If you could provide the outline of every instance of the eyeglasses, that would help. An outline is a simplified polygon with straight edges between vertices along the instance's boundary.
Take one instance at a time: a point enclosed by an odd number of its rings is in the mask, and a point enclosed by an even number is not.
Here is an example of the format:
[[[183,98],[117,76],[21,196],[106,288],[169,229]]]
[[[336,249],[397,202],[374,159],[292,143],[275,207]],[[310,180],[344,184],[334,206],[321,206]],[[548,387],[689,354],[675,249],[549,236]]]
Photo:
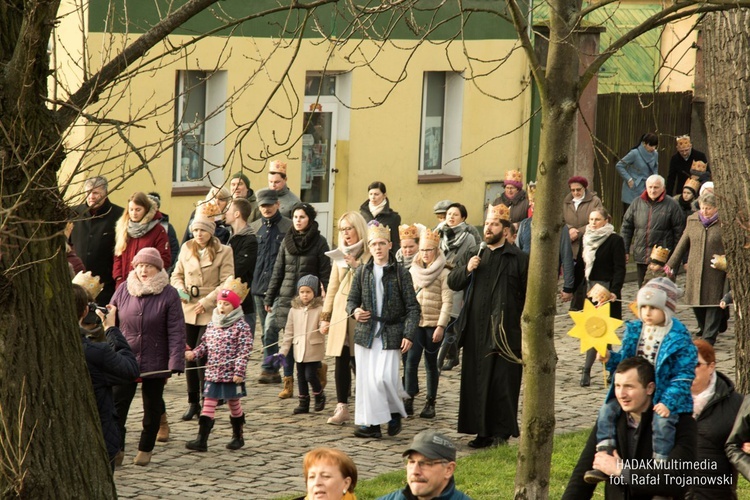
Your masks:
[[[441,459],[431,460],[415,460],[408,458],[404,458],[404,464],[408,467],[419,467],[420,469],[431,468],[439,464],[447,464],[449,461]]]
[[[355,229],[351,226],[347,227],[341,227],[339,228],[339,232],[347,232],[353,230],[351,229]]]

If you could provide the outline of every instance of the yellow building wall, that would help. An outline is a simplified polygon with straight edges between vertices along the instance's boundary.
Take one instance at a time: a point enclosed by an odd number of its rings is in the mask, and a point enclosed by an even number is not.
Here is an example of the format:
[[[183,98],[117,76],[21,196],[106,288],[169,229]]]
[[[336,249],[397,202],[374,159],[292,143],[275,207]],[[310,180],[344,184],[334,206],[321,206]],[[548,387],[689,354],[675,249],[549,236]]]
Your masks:
[[[697,32],[693,29],[697,18],[688,18],[667,25],[664,29],[661,40],[661,52],[664,63],[660,69],[659,79],[661,83],[658,91],[669,92],[694,91],[696,50],[693,46],[697,38]]]

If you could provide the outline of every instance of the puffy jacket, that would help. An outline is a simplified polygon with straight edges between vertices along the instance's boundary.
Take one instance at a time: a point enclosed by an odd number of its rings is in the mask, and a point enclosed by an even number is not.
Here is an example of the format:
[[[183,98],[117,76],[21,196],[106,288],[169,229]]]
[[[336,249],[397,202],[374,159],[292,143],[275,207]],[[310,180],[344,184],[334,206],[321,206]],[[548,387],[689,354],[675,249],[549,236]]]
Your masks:
[[[152,247],[158,250],[166,269],[172,266],[172,260],[168,234],[161,223],[162,215],[157,210],[152,219],[159,222],[148,232],[139,238],[128,238],[126,247],[121,255],[115,255],[112,274],[117,288],[127,279],[128,275],[133,269],[132,262],[137,253],[144,248]]]
[[[454,291],[449,288],[447,282],[447,278],[450,271],[444,264],[444,259],[441,255],[443,262],[443,268],[433,281],[426,286],[419,287],[416,280],[422,265],[420,260],[415,259],[410,269],[410,273],[414,284],[416,296],[421,311],[419,327],[434,327],[438,326],[447,327],[450,320],[453,307]]]
[[[685,227],[685,220],[681,209],[675,200],[664,193],[656,200],[651,200],[645,191],[642,196],[635,199],[626,212],[622,221],[621,234],[623,238],[626,252],[629,253],[631,242],[633,246],[633,256],[636,263],[643,264],[649,264],[652,247],[657,245],[674,251]]]
[[[383,225],[388,226],[390,230],[391,236],[392,248],[394,252],[400,248],[400,238],[398,230],[398,227],[401,223],[401,216],[390,207],[390,201],[386,198],[386,204],[382,211],[374,218],[369,209],[369,201],[365,201],[360,207],[359,211],[366,221],[369,222],[374,219]]]
[[[233,250],[234,269],[235,277],[240,278],[249,288],[252,284],[258,249],[258,242],[250,226],[246,226],[229,238],[229,245]],[[254,312],[254,301],[252,295],[249,292],[242,304],[242,308],[245,314],[249,314]]]
[[[296,363],[305,363],[321,361],[324,359],[325,343],[325,335],[319,331],[319,326],[323,302],[321,298],[317,297],[307,306],[303,305],[297,296],[292,302],[279,352],[286,356],[293,345],[294,359]]]
[[[261,218],[252,222],[250,225],[251,229],[256,236],[258,247],[257,256],[251,290],[251,295],[261,296],[265,295],[273,273],[273,269],[282,243],[286,234],[292,227],[292,221],[277,212],[274,216],[268,219]]]

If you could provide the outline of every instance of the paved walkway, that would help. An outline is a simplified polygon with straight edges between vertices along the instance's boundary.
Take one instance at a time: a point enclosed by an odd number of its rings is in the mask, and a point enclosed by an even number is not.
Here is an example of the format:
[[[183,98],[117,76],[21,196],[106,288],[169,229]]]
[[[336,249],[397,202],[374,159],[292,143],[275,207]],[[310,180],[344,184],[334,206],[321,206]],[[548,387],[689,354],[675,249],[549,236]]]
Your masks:
[[[340,427],[325,424],[335,406],[335,392],[332,380],[326,391],[330,401],[325,411],[319,414],[291,416],[297,400],[278,400],[279,385],[257,385],[260,355],[258,351],[252,354],[248,375],[248,397],[242,400],[248,421],[245,430],[246,445],[243,449],[231,452],[223,447],[232,438],[227,407],[219,408],[207,453],[187,452],[183,443],[196,437],[198,421],[182,422],[179,418],[186,406],[184,377],[173,378],[166,388],[165,398],[173,435],[168,443],[158,443],[151,463],[147,468],[132,465],[140,429],[140,405],[135,400],[129,418],[125,464],[114,473],[120,498],[225,498],[272,499],[287,494],[304,491],[301,465],[303,453],[317,446],[330,446],[343,449],[355,460],[362,480],[402,467],[401,454],[416,433],[431,426],[456,439],[459,445],[459,456],[471,453],[466,443],[474,437],[456,433],[460,368],[441,374],[436,418],[432,421],[416,418],[405,420],[402,434],[393,438],[385,436],[379,440],[353,438],[354,425]],[[558,353],[556,403],[558,433],[590,428],[603,397],[603,377],[594,375],[591,388],[579,388],[581,357],[577,340],[565,335],[573,324],[561,304],[557,309],[561,315],[556,321],[556,345]],[[733,322],[716,344],[719,369],[732,378],[734,371],[734,345]],[[691,310],[680,310],[679,315],[692,331],[698,329]],[[635,298],[635,283],[627,283],[623,292],[626,298]],[[420,394],[414,402],[417,415],[425,401]],[[329,361],[329,378],[333,377],[333,366]]]

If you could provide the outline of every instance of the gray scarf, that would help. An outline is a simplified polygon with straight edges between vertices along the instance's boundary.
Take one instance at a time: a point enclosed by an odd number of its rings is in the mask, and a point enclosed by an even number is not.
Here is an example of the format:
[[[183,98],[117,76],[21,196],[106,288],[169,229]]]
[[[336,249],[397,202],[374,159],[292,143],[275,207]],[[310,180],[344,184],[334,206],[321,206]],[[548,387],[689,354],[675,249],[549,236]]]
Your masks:
[[[219,327],[224,328],[231,326],[244,317],[244,313],[241,306],[224,315],[218,313],[218,309],[214,309],[212,317],[212,321],[214,325]]]
[[[128,225],[127,232],[129,237],[135,239],[142,237],[146,234],[157,225],[160,221],[155,219],[144,222],[143,220],[139,222],[128,221]]]

